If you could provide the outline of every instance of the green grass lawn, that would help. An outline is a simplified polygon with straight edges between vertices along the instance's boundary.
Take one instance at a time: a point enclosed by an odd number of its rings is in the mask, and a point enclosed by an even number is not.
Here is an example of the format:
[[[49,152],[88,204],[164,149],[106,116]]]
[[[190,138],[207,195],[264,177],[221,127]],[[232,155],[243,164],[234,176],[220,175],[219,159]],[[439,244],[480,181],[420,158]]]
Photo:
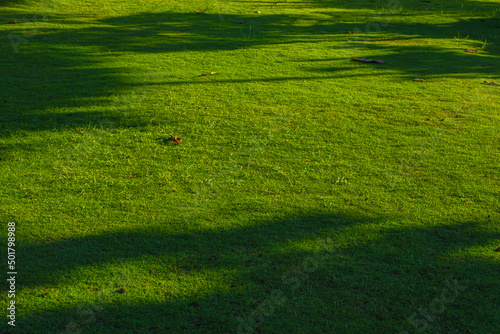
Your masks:
[[[498,333],[500,319],[500,87],[485,82],[500,83],[500,0],[293,1],[159,0],[122,1],[114,0],[0,0],[0,197],[2,276],[7,279],[8,222],[15,222],[16,327],[7,324],[8,282],[1,285],[2,333]],[[385,61],[381,64],[352,61],[362,57]],[[169,134],[182,137],[181,144],[172,143]]]

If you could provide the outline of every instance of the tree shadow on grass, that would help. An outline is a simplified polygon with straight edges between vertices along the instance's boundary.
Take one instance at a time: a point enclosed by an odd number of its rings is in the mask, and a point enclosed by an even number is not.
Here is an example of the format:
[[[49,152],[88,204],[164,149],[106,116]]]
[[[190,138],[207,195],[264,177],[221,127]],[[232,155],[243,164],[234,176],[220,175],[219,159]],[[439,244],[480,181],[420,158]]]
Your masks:
[[[423,1],[388,0],[383,2],[377,1],[355,0],[348,1],[334,0],[320,0],[298,1],[278,1],[277,6],[274,1],[262,2],[261,5],[293,8],[327,8],[363,10],[368,10],[380,12],[390,11],[395,9],[412,10],[420,10],[424,13],[434,13],[426,8],[432,8],[436,11],[452,12],[463,11],[489,11],[494,12],[498,9],[498,5],[493,1],[468,0],[460,1],[447,0],[438,2],[432,1],[429,2]],[[252,1],[238,1],[241,2],[256,3]]]
[[[10,55],[9,59],[4,59],[5,68],[0,85],[1,127],[3,131],[23,130],[40,131],[57,128],[84,126],[90,123],[96,123],[105,116],[98,103],[108,102],[111,95],[120,93],[121,89],[125,89],[126,84],[120,84],[120,69],[90,68],[99,62],[91,57],[81,57],[77,54],[60,50],[41,50],[35,53],[28,54],[24,53]],[[88,109],[80,112],[78,108]]]
[[[19,4],[23,4],[27,2],[26,0],[0,0],[0,6],[14,5]]]
[[[124,66],[110,66],[123,56],[129,54],[169,54],[181,51],[199,53],[209,58],[211,51],[229,51],[259,46],[298,43],[317,43],[326,41],[324,32],[330,41],[340,43],[342,50],[332,50],[332,55],[340,52],[346,61],[322,68],[315,65],[315,59],[311,59],[310,66],[304,58],[304,74],[291,77],[260,77],[230,80],[216,78],[212,82],[247,82],[297,80],[320,80],[343,77],[337,73],[330,75],[313,76],[306,74],[311,71],[330,72],[347,71],[358,64],[349,63],[350,57],[375,57],[383,53],[388,68],[395,69],[406,75],[412,75],[416,72],[445,76],[451,74],[468,75],[472,73],[479,75],[489,75],[498,71],[498,48],[494,44],[485,51],[481,51],[477,54],[465,54],[457,43],[457,52],[410,43],[412,38],[450,38],[453,33],[470,31],[474,38],[494,36],[496,18],[461,20],[450,24],[432,25],[414,25],[391,22],[382,30],[388,34],[395,33],[399,36],[396,40],[381,41],[376,35],[346,37],[346,32],[354,30],[360,25],[356,23],[342,23],[331,13],[327,13],[331,18],[316,18],[311,25],[297,25],[303,16],[274,14],[248,17],[225,15],[222,21],[218,14],[165,13],[143,13],[94,21],[91,26],[78,28],[73,18],[54,16],[53,20],[60,23],[72,23],[75,29],[37,28],[35,36],[18,46],[21,51],[15,54],[9,42],[2,45],[2,79],[0,83],[1,132],[10,132],[20,129],[32,131],[77,127],[98,123],[102,118],[119,120],[119,114],[109,112],[115,97],[138,86],[128,76],[132,70]],[[199,84],[199,79],[176,78],[165,75],[162,84]],[[11,26],[10,32],[25,38],[23,24]],[[365,49],[365,54],[350,54],[351,47]],[[139,126],[145,122],[138,116],[129,123]],[[79,107],[85,109],[76,117],[71,117]],[[245,24],[241,25],[233,23],[237,19],[245,19]],[[294,59],[293,54],[288,57]]]
[[[44,244],[23,244],[18,247],[19,261],[24,264],[23,277],[19,276],[18,289],[29,292],[30,303],[42,303],[48,310],[26,314],[20,308],[17,326],[21,332],[44,333],[68,333],[77,330],[87,333],[160,333],[175,332],[210,333],[274,333],[280,332],[303,333],[389,333],[405,329],[414,331],[432,327],[432,332],[471,332],[479,328],[481,333],[493,330],[499,312],[493,308],[498,295],[495,245],[500,234],[483,230],[491,221],[462,222],[430,226],[409,227],[388,218],[373,218],[339,214],[295,217],[229,230],[173,234],[150,231],[119,232],[68,240],[58,240]],[[74,303],[51,310],[50,304],[70,286],[85,290],[95,297],[95,302]],[[133,278],[113,277],[110,268],[127,264],[133,269]],[[486,253],[471,259],[470,249],[486,249]],[[437,298],[440,304],[439,309],[431,302]],[[407,321],[420,308],[420,314]],[[24,303],[20,293],[19,306]]]
[[[388,67],[412,75],[415,71],[442,76],[460,74],[465,76],[470,74],[487,75],[498,72],[499,50],[495,43],[496,39],[495,31],[499,28],[497,19],[493,18],[459,20],[453,23],[439,24],[408,24],[397,22],[390,22],[383,26],[381,32],[388,34],[398,34],[396,38],[380,38],[378,34],[372,34],[366,31],[363,36],[346,36],[346,33],[358,29],[359,25],[355,23],[343,23],[336,19],[315,19],[314,24],[304,26],[294,24],[304,19],[298,15],[270,15],[255,17],[248,17],[245,25],[234,25],[233,20],[242,17],[234,16],[222,21],[215,15],[157,13],[153,14],[141,14],[104,20],[106,24],[103,33],[111,36],[111,40],[118,41],[117,49],[142,53],[189,51],[199,52],[232,50],[258,46],[298,43],[316,43],[325,41],[325,32],[330,42],[338,42],[341,48],[331,51],[343,55],[346,61],[352,56],[372,58],[372,55],[383,54],[388,61]],[[430,46],[422,45],[422,39],[448,39],[454,36],[457,38],[457,49],[453,50]],[[264,78],[244,79],[243,82],[254,81],[313,79],[322,79],[326,77],[310,77],[303,75],[298,77]],[[327,70],[336,72],[348,70],[350,66],[346,63],[343,67],[336,64]],[[198,82],[194,80],[166,80],[168,84]],[[366,55],[354,55],[350,49],[367,49]],[[465,47],[480,49],[477,54],[463,53]],[[485,41],[481,43],[468,43],[468,37]],[[251,26],[252,37],[246,37]],[[344,76],[336,73],[332,78],[338,78]],[[490,45],[485,49],[481,49],[485,45]],[[87,37],[85,29],[82,34]],[[318,70],[315,66],[310,68],[314,70]],[[91,43],[99,43],[95,39]],[[337,14],[327,14],[333,17]]]

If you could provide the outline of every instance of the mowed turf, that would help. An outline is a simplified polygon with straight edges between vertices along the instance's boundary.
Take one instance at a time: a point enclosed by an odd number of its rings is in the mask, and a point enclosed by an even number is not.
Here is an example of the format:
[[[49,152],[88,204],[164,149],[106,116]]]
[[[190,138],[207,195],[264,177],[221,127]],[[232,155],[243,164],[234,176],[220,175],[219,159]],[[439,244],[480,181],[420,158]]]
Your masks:
[[[484,82],[500,83],[500,1],[358,1],[160,1],[76,0],[20,1],[0,1],[0,215],[4,231],[0,239],[4,262],[2,277],[7,278],[7,222],[16,222],[16,327],[7,324],[8,284],[2,285],[2,333],[497,333],[500,325],[500,116],[500,87]],[[361,58],[382,60],[384,64],[355,62]],[[178,145],[169,139],[171,134],[182,138]]]

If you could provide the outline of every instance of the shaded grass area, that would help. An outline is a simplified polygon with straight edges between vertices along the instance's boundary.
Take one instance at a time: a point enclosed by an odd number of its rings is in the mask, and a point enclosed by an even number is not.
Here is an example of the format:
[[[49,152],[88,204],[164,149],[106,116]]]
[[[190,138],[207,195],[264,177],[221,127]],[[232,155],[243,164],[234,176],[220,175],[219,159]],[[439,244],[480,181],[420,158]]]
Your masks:
[[[146,0],[139,3],[65,1],[12,3],[0,8],[0,21],[16,20],[18,24],[0,24],[0,107],[1,211],[3,220],[18,222],[18,333],[125,332],[275,333],[280,332],[419,332],[494,333],[498,325],[498,290],[499,178],[499,89],[482,84],[483,80],[499,81],[498,1],[445,1],[433,11],[424,10],[432,4],[401,1],[401,10],[366,1],[208,2],[161,2]],[[379,67],[350,61],[354,57],[382,58],[386,64]],[[178,146],[167,140],[169,132],[184,137]],[[463,53],[463,48],[478,49],[476,54]],[[2,323],[4,332],[16,331]]]
[[[455,298],[449,297],[440,311],[428,315],[436,320],[436,329],[445,330],[451,323],[458,332],[480,327],[482,332],[494,332],[495,323],[485,324],[482,319],[494,319],[497,310],[480,308],[471,313],[467,307],[496,302],[498,298],[494,288],[498,273],[493,250],[498,234],[485,231],[477,226],[495,224],[489,219],[472,222],[461,222],[409,229],[402,224],[393,223],[389,228],[386,219],[355,217],[339,214],[295,217],[238,229],[223,229],[197,234],[175,234],[139,230],[76,239],[62,240],[22,248],[23,254],[32,254],[33,258],[22,256],[25,263],[37,263],[31,274],[24,279],[23,286],[28,296],[50,298],[85,290],[97,304],[84,306],[92,310],[93,322],[85,318],[78,300],[74,300],[55,310],[47,309],[28,318],[23,325],[31,332],[46,332],[56,329],[62,330],[76,317],[78,326],[84,331],[138,332],[150,329],[157,332],[182,331],[224,332],[246,327],[236,320],[240,317],[250,326],[252,320],[261,322],[260,332],[281,332],[284,327],[298,333],[310,330],[317,332],[351,330],[356,332],[397,328],[417,308],[428,309],[430,302],[451,286],[460,286]],[[250,317],[264,301],[268,301],[268,317]],[[39,257],[60,259],[57,264],[35,261]],[[280,302],[270,303],[272,290]],[[483,258],[478,253],[483,249],[492,255]],[[75,277],[90,277],[83,281]],[[477,253],[472,257],[463,253]]]

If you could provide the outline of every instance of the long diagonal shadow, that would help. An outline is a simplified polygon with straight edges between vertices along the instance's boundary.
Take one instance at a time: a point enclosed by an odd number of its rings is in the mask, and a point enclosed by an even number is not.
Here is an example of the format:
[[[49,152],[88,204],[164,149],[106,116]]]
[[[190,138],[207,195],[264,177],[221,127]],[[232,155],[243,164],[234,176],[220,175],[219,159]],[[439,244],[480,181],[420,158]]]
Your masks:
[[[297,331],[306,330],[313,311],[318,333],[330,330],[334,332],[358,332],[369,330],[373,323],[383,323],[384,330],[395,331],[404,328],[406,319],[418,305],[426,306],[449,279],[457,279],[468,287],[460,303],[479,308],[494,286],[485,282],[495,282],[494,260],[459,257],[460,253],[476,247],[488,246],[499,237],[498,233],[485,232],[480,226],[485,222],[466,222],[428,227],[383,227],[388,217],[382,219],[362,218],[339,214],[333,216],[317,215],[290,218],[239,229],[198,234],[166,234],[142,231],[115,233],[69,240],[60,240],[45,244],[25,244],[18,248],[23,262],[33,264],[22,280],[22,288],[46,287],[46,299],[57,298],[58,291],[48,287],[75,285],[83,289],[90,278],[70,274],[85,268],[107,268],[107,264],[131,262],[132,266],[139,266],[141,273],[123,295],[105,291],[106,297],[96,301],[91,322],[78,315],[83,306],[72,306],[22,315],[23,327],[42,333],[64,331],[68,324],[78,319],[80,328],[85,332],[174,332],[213,333],[236,332],[241,320],[247,319],[262,301],[269,300],[272,291],[279,291],[283,302],[272,308],[271,318],[257,326],[264,332],[292,331],[299,324]],[[456,321],[464,326],[472,319],[479,317],[486,321],[494,315],[482,310],[473,316],[462,312],[449,312],[441,323],[436,322],[436,329]],[[157,288],[149,287],[149,296],[145,297],[143,284],[157,284]],[[306,259],[321,254],[315,264],[304,264]],[[179,288],[175,293],[164,287],[170,281]],[[205,282],[206,286],[192,286],[198,280]],[[408,314],[397,312],[407,308]],[[110,314],[121,315],[114,318]]]
[[[326,37],[318,31],[326,31],[330,42],[345,43],[345,33],[357,27],[357,23],[344,23],[330,13],[307,27],[293,24],[302,16],[274,14],[248,18],[255,32],[255,37],[249,38],[244,27],[233,24],[231,15],[222,22],[217,14],[164,13],[144,13],[98,20],[90,27],[80,27],[73,21],[67,23],[76,25],[74,29],[39,28],[36,37],[18,54],[14,54],[9,43],[1,44],[0,49],[5,56],[0,61],[3,71],[0,83],[1,130],[10,132],[20,129],[32,131],[78,127],[98,123],[105,118],[113,96],[134,88],[134,84],[126,80],[126,74],[131,70],[124,67],[108,66],[116,62],[117,58],[130,53],[139,54],[174,54],[179,51],[190,52],[201,52],[209,57],[211,51],[228,51],[268,45],[283,45],[293,43],[323,43]],[[437,26],[423,24],[416,29],[414,25],[397,22],[390,22],[390,31],[396,31],[403,38],[417,38],[448,39],[457,31],[470,31],[474,38],[485,38],[490,40],[489,49],[476,55],[464,54],[416,44],[377,40],[374,36],[367,36],[357,40],[354,36],[348,46],[366,49],[365,57],[373,57],[383,52],[389,68],[407,75],[421,72],[441,76],[463,74],[490,75],[498,71],[498,48],[494,42],[499,28],[496,18],[462,20]],[[249,77],[226,80],[226,83],[294,80],[302,78],[308,80],[320,80],[341,78],[343,74],[336,73],[329,76],[310,76],[310,71],[337,72],[349,70],[349,55],[342,55],[346,62],[334,62],[331,66],[317,67],[314,59],[304,63],[302,75],[277,78]],[[197,84],[203,81],[165,76],[164,84]],[[76,112],[77,117],[68,116],[68,109],[89,108],[93,111]],[[12,25],[11,32],[22,35],[24,28]],[[65,23],[65,17],[54,17],[54,21]],[[378,72],[373,72],[368,75],[379,75],[383,68]],[[334,48],[331,55],[338,55]]]

